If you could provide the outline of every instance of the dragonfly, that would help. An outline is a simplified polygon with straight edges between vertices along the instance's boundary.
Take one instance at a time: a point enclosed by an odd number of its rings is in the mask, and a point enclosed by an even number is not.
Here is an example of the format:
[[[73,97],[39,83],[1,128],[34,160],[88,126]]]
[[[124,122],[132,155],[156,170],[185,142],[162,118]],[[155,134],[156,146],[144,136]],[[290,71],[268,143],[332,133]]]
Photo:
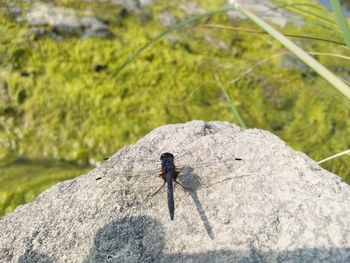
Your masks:
[[[170,217],[170,220],[174,220],[175,210],[174,192],[174,188],[175,184],[179,185],[186,190],[189,191],[194,190],[189,187],[185,185],[178,181],[179,176],[183,170],[187,167],[191,167],[191,169],[195,169],[203,167],[208,167],[216,165],[225,164],[228,171],[233,166],[237,165],[232,163],[243,162],[242,158],[233,157],[228,160],[218,160],[210,162],[204,162],[196,163],[196,165],[183,165],[179,166],[175,165],[175,155],[169,152],[161,153],[159,160],[153,160],[155,159],[147,160],[143,160],[142,163],[148,162],[150,161],[154,166],[156,162],[160,167],[153,171],[145,169],[141,172],[144,174],[155,173],[153,172],[158,171],[158,175],[163,181],[163,183],[154,193],[147,196],[146,200],[151,197],[157,195],[163,188],[166,184],[167,192],[167,204]],[[94,180],[100,180],[105,176],[99,176]],[[123,174],[127,174],[127,172],[123,172]],[[115,175],[119,173],[111,173]],[[182,157],[181,155],[177,160]],[[104,159],[108,160],[109,158]],[[158,163],[160,160],[160,164]]]

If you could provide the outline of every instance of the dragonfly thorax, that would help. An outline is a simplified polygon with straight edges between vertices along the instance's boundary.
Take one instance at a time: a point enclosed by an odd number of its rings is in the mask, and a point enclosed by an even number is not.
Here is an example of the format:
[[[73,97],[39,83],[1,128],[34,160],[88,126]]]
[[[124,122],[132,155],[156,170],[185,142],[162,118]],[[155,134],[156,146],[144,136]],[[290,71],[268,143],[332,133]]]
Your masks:
[[[162,169],[164,173],[165,174],[170,173],[174,173],[175,169],[174,159],[174,155],[170,153],[166,152],[168,153],[163,153],[160,158],[160,159],[162,163]]]

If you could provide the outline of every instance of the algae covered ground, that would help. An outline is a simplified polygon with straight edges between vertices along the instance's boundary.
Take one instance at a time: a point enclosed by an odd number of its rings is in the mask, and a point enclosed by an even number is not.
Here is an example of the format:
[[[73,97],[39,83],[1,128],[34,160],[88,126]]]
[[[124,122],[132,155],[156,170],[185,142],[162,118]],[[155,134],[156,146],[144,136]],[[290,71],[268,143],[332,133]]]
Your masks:
[[[1,44],[0,57],[0,75],[2,98],[0,102],[0,156],[2,164],[0,175],[0,215],[12,210],[18,204],[32,200],[37,194],[58,181],[74,177],[83,173],[123,146],[134,142],[153,129],[164,124],[184,122],[195,119],[228,121],[239,124],[222,90],[221,83],[240,114],[247,127],[266,129],[279,136],[291,146],[318,160],[350,148],[350,103],[313,72],[286,52],[281,46],[267,35],[220,29],[202,27],[203,24],[219,24],[258,30],[248,21],[241,18],[233,20],[224,14],[201,21],[165,37],[144,52],[118,75],[114,74],[120,65],[136,50],[167,28],[159,22],[160,14],[171,12],[176,22],[190,16],[178,7],[180,2],[173,6],[160,1],[144,8],[141,13],[129,11],[122,7],[103,1],[63,1],[55,0],[53,4],[91,14],[106,22],[111,33],[109,38],[82,38],[78,36],[61,37],[41,36],[31,33],[28,23],[20,22],[8,13],[8,8],[1,8],[0,21]],[[346,80],[350,79],[350,67],[348,60],[328,55],[334,53],[349,57],[349,51],[342,45],[308,39],[296,38],[295,42],[314,55],[325,66]],[[315,17],[303,17],[304,24],[297,26],[289,22],[282,31],[291,34],[319,37],[342,42],[342,38],[333,24],[320,21]],[[350,183],[349,156],[326,162],[323,167],[342,177]],[[197,5],[207,10],[220,7],[226,1],[197,1]],[[328,12],[316,4],[318,9],[302,6],[324,15]],[[30,8],[28,3],[18,3],[24,13]],[[16,161],[24,158],[28,160],[55,160],[51,161]]]
[[[49,187],[61,181],[69,179],[75,176],[83,174],[89,171],[92,168],[86,167],[78,167],[75,165],[54,161],[44,160],[17,160],[16,162],[0,167],[0,211],[0,215],[2,215],[13,210],[19,205],[33,200],[36,196]]]

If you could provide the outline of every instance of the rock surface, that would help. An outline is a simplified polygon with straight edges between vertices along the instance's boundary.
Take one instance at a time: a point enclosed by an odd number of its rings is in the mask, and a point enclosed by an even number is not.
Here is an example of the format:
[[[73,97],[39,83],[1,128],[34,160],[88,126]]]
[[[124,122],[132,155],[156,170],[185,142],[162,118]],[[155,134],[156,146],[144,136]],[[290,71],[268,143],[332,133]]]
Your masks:
[[[107,24],[96,17],[86,14],[88,10],[77,10],[70,8],[61,7],[48,2],[30,1],[28,3],[30,7],[28,11],[24,11],[20,7],[13,3],[7,4],[7,12],[19,22],[27,22],[30,26],[29,34],[36,38],[48,36],[54,38],[77,36],[82,38],[97,37],[105,38],[113,35],[109,29]],[[269,0],[252,0],[246,1],[234,0],[223,2],[223,6],[231,6],[235,4],[243,5],[247,8],[252,10],[274,24],[284,27],[289,23],[293,23],[294,26],[303,26],[303,19],[284,10],[279,8]],[[209,11],[204,1],[193,1],[191,0],[180,3],[177,8],[169,7],[169,10],[165,10],[156,15],[160,23],[166,27],[173,26],[184,18],[176,16],[176,13],[182,13],[187,17],[194,16]],[[86,0],[86,2],[97,2],[102,5],[108,3],[121,7],[125,12],[141,18],[151,18],[154,14],[147,8],[157,5],[157,1],[147,0]],[[241,19],[243,16],[237,11],[232,11],[227,13],[230,19]],[[220,45],[222,45],[222,40],[218,40]]]
[[[350,187],[333,174],[321,168],[304,154],[293,150],[277,137],[268,132],[256,129],[244,130],[228,123],[193,121],[185,124],[169,125],[158,128],[133,145],[124,148],[104,163],[86,175],[60,183],[43,193],[33,202],[19,207],[12,213],[0,219],[0,262],[299,262],[350,262]],[[155,191],[163,182],[154,173],[159,163],[150,161],[158,159],[160,154],[167,151],[173,152],[179,165],[186,164],[180,176],[180,181],[193,189],[188,191],[178,186],[175,189],[175,220],[170,221],[166,204],[166,194],[164,190],[154,197],[146,199],[147,194]],[[238,156],[242,161],[231,161]]]
[[[89,16],[83,16],[79,17],[76,10],[62,7],[58,7],[51,4],[36,2],[32,6],[28,12],[24,17],[18,19],[19,21],[23,20],[32,26],[30,34],[34,34],[38,37],[48,35],[53,37],[66,36],[81,36],[82,38],[93,37],[109,37],[112,35],[105,23],[95,17]]]
[[[235,5],[243,7],[256,13],[257,15],[271,23],[275,24],[283,28],[289,23],[292,23],[294,27],[300,27],[304,25],[304,21],[302,17],[296,15],[286,11],[282,8],[280,8],[270,0],[231,0],[228,2],[232,5]],[[230,18],[235,19],[241,17],[246,17],[237,11],[232,11],[228,13]]]

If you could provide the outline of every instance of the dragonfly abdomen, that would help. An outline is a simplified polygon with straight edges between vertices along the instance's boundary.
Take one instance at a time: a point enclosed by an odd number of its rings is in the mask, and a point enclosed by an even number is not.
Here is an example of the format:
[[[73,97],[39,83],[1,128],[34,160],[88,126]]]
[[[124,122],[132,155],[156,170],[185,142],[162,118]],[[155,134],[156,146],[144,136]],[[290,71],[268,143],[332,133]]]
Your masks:
[[[173,173],[169,173],[166,175],[167,189],[167,199],[169,212],[171,220],[175,219],[174,218],[174,214],[175,206],[174,202],[173,187],[173,180],[174,176]]]

